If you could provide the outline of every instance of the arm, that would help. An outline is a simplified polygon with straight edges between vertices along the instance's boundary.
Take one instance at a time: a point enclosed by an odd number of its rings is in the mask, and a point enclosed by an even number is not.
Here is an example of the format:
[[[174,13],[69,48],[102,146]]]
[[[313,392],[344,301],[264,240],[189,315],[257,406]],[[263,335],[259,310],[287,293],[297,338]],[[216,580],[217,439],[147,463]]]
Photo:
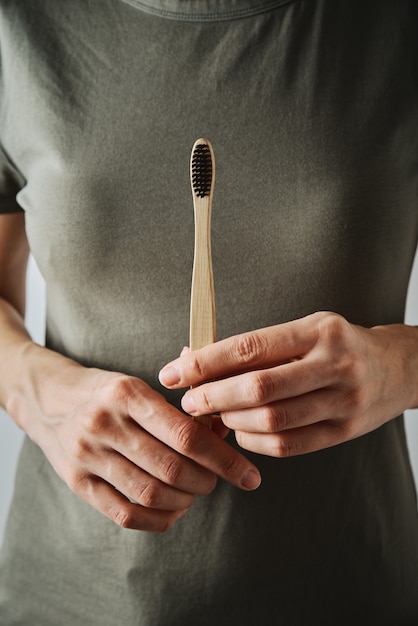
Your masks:
[[[0,379],[0,403],[44,453],[57,472],[73,491],[115,522],[124,527],[156,531],[166,530],[190,508],[195,494],[205,495],[213,489],[218,475],[243,489],[253,489],[259,484],[259,474],[254,466],[224,441],[219,435],[196,423],[166,402],[163,397],[139,379],[119,373],[84,367],[74,361],[32,342],[23,324],[25,279],[28,252],[23,215],[0,215]]]
[[[369,329],[353,325],[337,314],[320,312],[298,320],[230,338],[192,353],[185,354],[164,368],[160,374],[161,382],[172,388],[199,385],[186,393],[183,399],[183,408],[194,416],[219,411],[225,424],[236,432],[237,441],[243,448],[266,455],[281,457],[306,453],[332,446],[370,432],[408,409],[418,406],[418,328],[399,324],[376,327]]]

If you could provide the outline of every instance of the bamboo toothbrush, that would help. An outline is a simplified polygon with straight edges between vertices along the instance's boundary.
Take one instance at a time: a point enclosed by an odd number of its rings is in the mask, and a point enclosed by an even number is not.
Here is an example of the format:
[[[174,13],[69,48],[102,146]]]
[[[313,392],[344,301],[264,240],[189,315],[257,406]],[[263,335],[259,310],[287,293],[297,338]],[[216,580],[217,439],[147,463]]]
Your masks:
[[[195,229],[195,240],[191,295],[190,322],[190,350],[196,350],[216,341],[215,301],[211,249],[211,219],[212,203],[215,175],[215,165],[213,149],[208,139],[199,138],[193,145],[190,164],[190,174],[194,209]],[[206,415],[193,418],[211,428],[212,415]]]

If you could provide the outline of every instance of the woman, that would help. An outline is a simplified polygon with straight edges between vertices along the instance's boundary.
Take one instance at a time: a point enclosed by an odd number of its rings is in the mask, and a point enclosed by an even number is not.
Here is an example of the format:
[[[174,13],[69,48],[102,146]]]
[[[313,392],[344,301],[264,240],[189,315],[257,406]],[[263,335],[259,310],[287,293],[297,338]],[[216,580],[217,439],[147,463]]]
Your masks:
[[[304,0],[204,0],[96,0],[0,2],[2,67],[0,131],[2,146],[0,400],[26,434],[1,560],[0,622],[9,625],[288,624],[417,623],[418,534],[415,491],[406,446],[401,412],[417,405],[418,330],[403,324],[405,297],[418,234],[417,189],[418,108],[416,10],[414,2]],[[187,340],[193,218],[187,176],[190,147],[198,136],[208,136],[216,147],[217,173],[213,219],[213,245],[219,342],[197,352],[181,351]],[[46,348],[32,343],[23,326],[25,266],[30,248],[46,281],[48,300]],[[213,431],[189,418],[210,412],[216,414]]]

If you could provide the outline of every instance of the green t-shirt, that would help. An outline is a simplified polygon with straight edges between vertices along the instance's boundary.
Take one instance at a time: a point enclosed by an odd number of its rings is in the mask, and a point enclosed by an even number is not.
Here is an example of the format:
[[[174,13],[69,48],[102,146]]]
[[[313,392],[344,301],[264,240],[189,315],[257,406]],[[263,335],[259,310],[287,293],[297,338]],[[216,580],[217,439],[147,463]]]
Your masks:
[[[197,137],[207,136],[214,145],[217,167],[212,236],[219,338],[296,318],[318,310],[332,310],[361,325],[401,323],[418,230],[418,8],[414,1],[365,0],[71,0],[3,0],[0,4],[0,202],[2,211],[24,210],[30,246],[47,284],[47,345],[85,364],[139,375],[175,404],[179,397],[161,389],[156,373],[188,343],[190,282],[193,247],[193,216],[188,171],[191,146]],[[39,449],[26,439],[20,460],[14,497],[0,563],[0,624],[7,626],[249,626],[275,624],[290,626],[371,624],[405,626],[418,623],[418,529],[415,492],[401,416],[368,435],[328,450],[291,459],[275,459],[249,454],[262,472],[263,484],[255,493],[244,493],[221,481],[210,497],[198,498],[189,513],[164,536],[121,529],[76,497],[56,475]]]

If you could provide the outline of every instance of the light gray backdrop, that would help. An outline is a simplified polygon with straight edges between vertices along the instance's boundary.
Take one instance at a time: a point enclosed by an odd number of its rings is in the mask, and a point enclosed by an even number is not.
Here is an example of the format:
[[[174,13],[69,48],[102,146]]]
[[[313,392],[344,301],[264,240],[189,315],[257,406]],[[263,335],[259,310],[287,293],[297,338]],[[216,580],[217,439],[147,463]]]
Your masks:
[[[4,412],[0,411],[0,543],[3,534],[4,526],[13,488],[13,482],[16,462],[22,439],[22,434]],[[43,343],[45,306],[45,288],[41,277],[32,259],[29,265],[28,289],[27,325],[35,341]],[[418,410],[408,411],[406,416],[407,422],[408,438],[416,482],[418,483]],[[406,322],[418,326],[418,254],[410,284]]]

